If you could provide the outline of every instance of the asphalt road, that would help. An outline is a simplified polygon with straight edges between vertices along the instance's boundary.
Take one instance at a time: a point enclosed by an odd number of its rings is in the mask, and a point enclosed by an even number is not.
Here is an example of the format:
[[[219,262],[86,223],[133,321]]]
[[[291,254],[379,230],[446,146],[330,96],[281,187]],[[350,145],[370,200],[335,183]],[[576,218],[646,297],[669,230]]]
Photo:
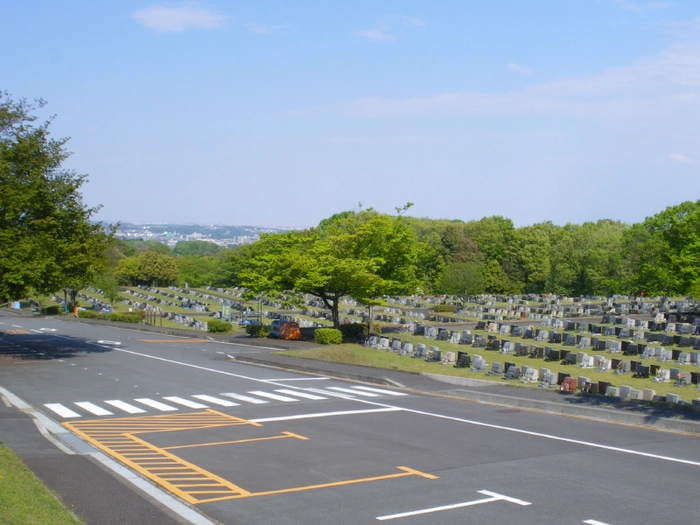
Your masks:
[[[21,454],[49,485],[63,487],[58,492],[92,523],[353,524],[388,522],[400,524],[581,524],[635,525],[698,521],[700,475],[700,439],[691,436],[472,403],[446,397],[238,363],[232,357],[265,349],[171,337],[49,319],[22,318],[0,311],[0,386],[8,406],[0,407],[0,438]],[[39,426],[51,441],[38,434]]]

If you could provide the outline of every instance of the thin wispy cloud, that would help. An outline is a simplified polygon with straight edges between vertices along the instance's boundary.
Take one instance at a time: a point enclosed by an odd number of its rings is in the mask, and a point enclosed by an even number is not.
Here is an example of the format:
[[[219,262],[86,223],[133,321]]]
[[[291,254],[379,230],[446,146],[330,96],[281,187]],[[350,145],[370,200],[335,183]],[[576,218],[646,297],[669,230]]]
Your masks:
[[[356,118],[409,118],[546,115],[591,118],[634,120],[653,118],[669,121],[676,119],[689,125],[700,116],[700,45],[678,45],[624,67],[610,68],[595,75],[539,83],[517,90],[504,92],[467,91],[442,93],[425,97],[399,98],[366,98],[333,108],[346,116]]]
[[[134,11],[130,16],[145,27],[159,33],[178,33],[190,28],[201,29],[210,29],[223,26],[227,19],[225,15],[201,7],[193,6],[170,7],[159,5],[156,5]]]
[[[532,69],[515,63],[510,63],[506,66],[509,71],[520,74],[524,75],[528,75],[532,74]]]
[[[249,23],[245,25],[249,31],[256,34],[263,35],[267,35],[275,33],[279,31],[284,26],[268,25],[257,23]]]
[[[368,39],[374,41],[392,41],[396,40],[396,36],[390,31],[388,27],[384,26],[379,26],[374,28],[365,30],[357,31],[353,33],[353,35]]]
[[[424,26],[425,22],[420,18],[401,15],[392,15],[381,18],[381,22],[371,29],[356,31],[352,33],[355,36],[378,42],[384,41],[387,42],[397,40],[396,28],[412,28]]]
[[[672,153],[669,155],[669,159],[677,163],[687,164],[692,163],[692,160],[684,155],[683,155],[679,153]]]

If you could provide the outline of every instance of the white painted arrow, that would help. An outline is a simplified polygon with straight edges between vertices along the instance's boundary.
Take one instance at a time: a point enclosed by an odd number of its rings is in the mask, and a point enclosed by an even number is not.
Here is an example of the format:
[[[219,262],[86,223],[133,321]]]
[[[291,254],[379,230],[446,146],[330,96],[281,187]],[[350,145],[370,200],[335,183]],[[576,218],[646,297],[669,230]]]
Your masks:
[[[531,505],[532,503],[485,490],[480,490],[479,493],[490,497],[472,501],[420,510],[396,514],[377,517],[376,519],[381,521],[407,517],[460,508],[499,501],[506,501],[523,506]]]

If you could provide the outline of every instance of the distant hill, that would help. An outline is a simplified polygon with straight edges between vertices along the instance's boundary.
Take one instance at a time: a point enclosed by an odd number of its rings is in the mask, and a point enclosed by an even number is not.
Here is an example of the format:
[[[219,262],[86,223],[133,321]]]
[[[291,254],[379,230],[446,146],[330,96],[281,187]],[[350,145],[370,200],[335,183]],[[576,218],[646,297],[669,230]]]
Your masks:
[[[181,241],[208,241],[223,246],[230,246],[254,242],[259,239],[260,233],[280,233],[289,229],[258,226],[236,225],[213,225],[146,223],[136,223],[122,222],[115,236],[124,239],[132,239],[155,240],[165,243],[172,247]]]

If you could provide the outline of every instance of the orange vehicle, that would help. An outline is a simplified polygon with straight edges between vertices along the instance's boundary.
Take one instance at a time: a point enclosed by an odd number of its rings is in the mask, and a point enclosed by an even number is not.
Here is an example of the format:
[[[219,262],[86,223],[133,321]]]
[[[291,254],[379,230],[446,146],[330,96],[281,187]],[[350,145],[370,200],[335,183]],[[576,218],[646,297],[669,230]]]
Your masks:
[[[293,322],[278,320],[273,320],[271,324],[270,337],[273,337],[286,340],[297,340],[301,339],[301,334],[299,325]]]

